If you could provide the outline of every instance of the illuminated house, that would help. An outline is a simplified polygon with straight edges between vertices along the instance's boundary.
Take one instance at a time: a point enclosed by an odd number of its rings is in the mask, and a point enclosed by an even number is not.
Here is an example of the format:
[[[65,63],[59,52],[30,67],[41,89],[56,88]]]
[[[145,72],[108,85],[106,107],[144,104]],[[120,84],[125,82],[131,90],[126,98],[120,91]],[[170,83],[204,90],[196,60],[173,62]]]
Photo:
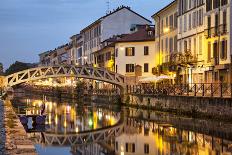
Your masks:
[[[156,58],[155,61],[157,68],[154,72],[156,73],[154,74],[164,74],[172,76],[175,76],[169,68],[168,63],[170,62],[172,54],[177,52],[177,5],[177,1],[174,1],[153,15],[152,18],[154,19],[156,27],[156,32],[155,36],[156,40],[156,55],[155,53]]]
[[[230,24],[231,16],[231,9],[232,5],[230,0],[206,0],[206,11],[204,19],[205,19],[205,31],[206,43],[205,41],[206,51],[205,64],[209,65],[209,69],[205,72],[205,78],[206,82],[232,82],[231,79],[231,30],[230,32],[231,26],[231,22]]]
[[[202,0],[196,1],[191,0],[185,1],[181,0],[177,0],[178,6],[178,52],[182,53],[184,55],[183,57],[187,55],[189,56],[189,60],[181,61],[182,65],[179,65],[181,69],[180,76],[181,82],[186,83],[200,83],[204,82],[204,71],[208,70],[209,69],[205,62],[204,63],[204,59],[206,56],[206,52],[205,54],[206,49],[204,45],[205,41],[204,32],[205,24],[204,20],[205,8],[204,1]]]
[[[126,76],[126,80],[127,82],[132,84],[138,82],[139,78],[153,76],[152,70],[155,66],[155,31],[154,26],[144,25],[139,25],[134,28],[134,30],[132,33],[125,36],[118,40],[115,44],[115,71],[118,73]]]

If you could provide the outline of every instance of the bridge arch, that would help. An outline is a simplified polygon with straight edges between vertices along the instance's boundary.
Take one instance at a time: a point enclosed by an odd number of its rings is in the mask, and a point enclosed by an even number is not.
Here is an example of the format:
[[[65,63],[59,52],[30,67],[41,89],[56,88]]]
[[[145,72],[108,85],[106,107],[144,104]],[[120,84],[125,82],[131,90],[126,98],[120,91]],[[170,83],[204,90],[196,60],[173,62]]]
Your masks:
[[[49,78],[66,77],[73,77],[96,80],[108,83],[115,85],[119,87],[121,91],[124,91],[126,85],[125,84],[125,80],[124,76],[114,72],[112,72],[103,68],[99,68],[90,66],[85,66],[65,65],[58,65],[56,66],[43,66],[35,68],[33,68],[18,72],[5,77],[4,80],[4,87],[10,87],[23,83],[31,81]]]

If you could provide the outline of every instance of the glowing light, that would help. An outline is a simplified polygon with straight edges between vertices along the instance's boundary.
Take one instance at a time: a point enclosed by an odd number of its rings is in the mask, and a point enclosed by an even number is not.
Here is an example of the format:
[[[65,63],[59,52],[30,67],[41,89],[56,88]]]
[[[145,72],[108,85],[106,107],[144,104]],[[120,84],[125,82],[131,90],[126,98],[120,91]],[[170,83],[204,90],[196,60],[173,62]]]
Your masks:
[[[68,104],[68,106],[66,106],[66,113],[68,113],[69,115],[71,108]]]
[[[92,118],[91,120],[90,118],[88,124],[89,122],[89,126],[92,126],[93,124]]]
[[[67,121],[65,119],[64,124],[65,129],[67,126]]]
[[[79,128],[77,126],[75,130],[76,132],[77,134],[79,132]]]
[[[58,122],[58,115],[56,113],[55,118],[55,123],[57,126]]]
[[[165,27],[163,31],[165,32],[163,33],[167,33],[171,30],[167,27],[166,28]]]

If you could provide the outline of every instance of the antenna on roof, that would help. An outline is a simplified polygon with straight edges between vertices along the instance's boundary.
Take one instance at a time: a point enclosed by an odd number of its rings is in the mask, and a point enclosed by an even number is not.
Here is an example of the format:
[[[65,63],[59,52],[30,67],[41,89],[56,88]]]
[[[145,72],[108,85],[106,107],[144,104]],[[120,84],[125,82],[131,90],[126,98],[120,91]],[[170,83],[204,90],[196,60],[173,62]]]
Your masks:
[[[107,10],[106,9],[106,14],[109,14],[110,12],[110,0],[106,0]]]

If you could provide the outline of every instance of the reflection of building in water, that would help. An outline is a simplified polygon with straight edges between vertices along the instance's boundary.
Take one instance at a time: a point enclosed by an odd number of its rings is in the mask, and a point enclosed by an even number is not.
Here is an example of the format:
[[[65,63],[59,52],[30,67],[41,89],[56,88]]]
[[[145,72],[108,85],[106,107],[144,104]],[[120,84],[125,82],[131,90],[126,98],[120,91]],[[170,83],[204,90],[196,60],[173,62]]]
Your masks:
[[[114,153],[113,141],[109,141],[108,143],[104,142],[98,143],[94,143],[85,145],[75,146],[72,147],[72,151],[71,152],[75,155],[113,155]]]
[[[198,155],[213,155],[219,154],[226,155],[232,153],[230,146],[231,142],[218,138],[194,132],[183,130],[178,129],[173,127],[169,125],[162,124],[159,125],[155,123],[146,121],[139,120],[135,121],[135,119],[127,119],[127,126],[125,129],[125,133],[115,139],[115,150],[118,155],[144,155],[148,154],[153,155],[181,154]],[[132,127],[134,128],[132,133]]]

